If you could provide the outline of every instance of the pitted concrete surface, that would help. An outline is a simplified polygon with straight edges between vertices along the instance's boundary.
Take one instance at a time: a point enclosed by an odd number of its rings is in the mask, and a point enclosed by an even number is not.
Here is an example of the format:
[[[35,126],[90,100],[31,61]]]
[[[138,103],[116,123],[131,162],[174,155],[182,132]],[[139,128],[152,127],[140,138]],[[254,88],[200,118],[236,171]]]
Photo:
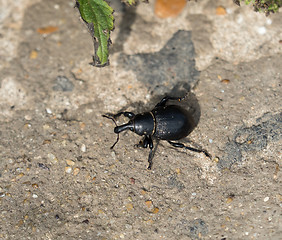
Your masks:
[[[115,3],[115,30],[112,35],[110,66],[103,68],[95,68],[88,63],[92,60],[93,44],[85,26],[81,20],[73,1],[16,0],[11,2],[2,0],[0,4],[0,221],[0,239],[221,239],[280,239],[282,234],[281,213],[282,202],[281,183],[281,124],[282,14],[278,13],[267,17],[262,14],[253,12],[250,6],[239,7],[231,1],[207,1],[189,2],[183,12],[175,19],[157,19],[153,11],[154,1],[129,9]],[[101,116],[106,113],[116,113],[121,110],[139,112],[151,110],[165,94],[182,95],[189,92],[191,106],[198,113],[197,128],[182,142],[189,146],[189,140],[209,150],[212,160],[202,154],[174,148],[162,140],[156,149],[152,171],[147,170],[148,149],[135,148],[141,138],[131,132],[123,133],[114,149],[109,149],[116,139],[113,122]],[[226,9],[226,15],[216,15],[216,9],[219,5]],[[44,35],[40,30],[51,27]],[[127,120],[120,117],[119,124]]]

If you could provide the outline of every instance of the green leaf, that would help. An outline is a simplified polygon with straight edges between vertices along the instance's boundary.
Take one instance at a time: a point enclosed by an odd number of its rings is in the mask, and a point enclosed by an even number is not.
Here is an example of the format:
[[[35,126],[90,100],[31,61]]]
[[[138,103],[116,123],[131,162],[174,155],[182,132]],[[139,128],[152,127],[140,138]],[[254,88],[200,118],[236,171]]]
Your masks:
[[[86,23],[93,38],[95,54],[93,58],[93,65],[95,66],[102,67],[108,64],[108,50],[110,42],[110,31],[112,31],[114,27],[113,9],[103,0],[77,0],[76,2],[80,12],[82,18]]]

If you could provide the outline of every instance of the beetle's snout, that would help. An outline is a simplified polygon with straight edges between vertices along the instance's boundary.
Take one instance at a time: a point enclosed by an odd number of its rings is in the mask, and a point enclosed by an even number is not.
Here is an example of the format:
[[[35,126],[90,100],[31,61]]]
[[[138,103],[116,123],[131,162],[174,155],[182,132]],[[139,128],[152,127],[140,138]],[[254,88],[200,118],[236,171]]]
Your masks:
[[[114,133],[118,134],[120,132],[119,127],[115,127],[114,129]]]
[[[114,128],[114,132],[117,134],[121,132],[126,130],[130,130],[133,131],[134,129],[133,123],[131,121],[126,124],[119,126],[118,126]]]

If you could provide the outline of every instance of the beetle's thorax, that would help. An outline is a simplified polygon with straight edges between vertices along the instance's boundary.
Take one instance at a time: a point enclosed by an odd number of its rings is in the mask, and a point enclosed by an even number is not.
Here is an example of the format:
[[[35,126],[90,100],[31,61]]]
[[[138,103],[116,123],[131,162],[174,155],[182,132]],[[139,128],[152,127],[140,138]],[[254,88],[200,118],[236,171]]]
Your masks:
[[[150,112],[144,112],[146,113],[138,114],[136,115],[134,119],[134,132],[139,135],[141,136],[144,135],[153,135],[155,130],[155,120],[154,115]]]

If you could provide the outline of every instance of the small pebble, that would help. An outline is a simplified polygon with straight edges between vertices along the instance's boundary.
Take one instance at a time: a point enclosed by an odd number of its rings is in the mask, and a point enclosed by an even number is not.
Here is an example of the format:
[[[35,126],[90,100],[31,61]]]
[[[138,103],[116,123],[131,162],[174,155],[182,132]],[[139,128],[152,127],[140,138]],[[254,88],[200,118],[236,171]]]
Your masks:
[[[78,125],[80,125],[80,129],[83,131],[85,128],[86,124],[83,122],[82,122]]]
[[[82,152],[86,152],[86,148],[85,144],[82,144],[81,149]]]
[[[130,178],[130,180],[131,184],[135,184],[135,179],[134,178]]]
[[[43,127],[44,130],[49,130],[50,128],[51,127],[47,124],[44,124]]]
[[[38,198],[38,195],[34,194],[33,193],[32,198]]]
[[[23,168],[16,168],[16,172],[23,172]]]
[[[24,126],[25,129],[31,128],[31,124],[30,123],[26,123]]]
[[[21,173],[17,175],[16,178],[11,179],[12,182],[16,181],[24,176],[24,173]]]
[[[145,202],[146,206],[149,208],[153,207],[152,206],[152,201],[149,200]]]
[[[267,202],[269,199],[269,197],[265,197],[264,200],[264,202]]]
[[[243,15],[238,15],[236,19],[236,21],[239,25],[240,24],[244,21],[244,18],[241,16]]]
[[[51,142],[52,141],[47,139],[43,141],[43,145],[50,144]]]
[[[147,193],[148,192],[142,189],[141,192],[142,195],[146,195]]]
[[[114,160],[116,160],[116,155],[114,151],[113,152],[112,150],[111,155]]]
[[[268,18],[266,20],[266,24],[269,25],[273,24],[272,23],[272,19]]]
[[[159,208],[155,207],[152,212],[153,214],[157,214],[159,212]]]
[[[132,225],[128,224],[125,224],[125,228],[131,230],[132,230]]]
[[[55,26],[48,26],[46,27],[38,28],[37,31],[39,34],[45,35],[55,32],[59,30],[59,28]]]
[[[153,224],[155,222],[151,219],[147,220],[144,222],[147,224]]]
[[[129,211],[133,209],[133,205],[131,203],[127,203],[129,204],[126,204],[126,209]]]
[[[21,220],[19,221],[17,226],[20,227],[22,224],[23,226],[24,221],[23,223],[23,220]]]
[[[279,169],[279,165],[278,165],[275,167],[275,171],[273,176],[274,180],[276,180],[278,176]]]
[[[66,161],[67,165],[72,166],[75,164],[74,161],[67,159]]]
[[[227,13],[225,8],[221,6],[220,6],[216,8],[216,15],[226,15],[226,13]]]
[[[261,27],[257,28],[257,30],[258,34],[263,35],[266,33],[266,28],[264,27]]]
[[[98,211],[98,215],[104,215],[105,214],[103,210],[99,209]]]
[[[225,84],[229,84],[230,82],[230,80],[228,79],[222,79],[221,82]]]
[[[59,160],[55,157],[56,156],[51,153],[47,153],[49,154],[47,155],[50,160],[54,163],[57,163],[58,161]]]
[[[67,134],[65,134],[61,136],[61,138],[66,139],[70,138],[69,137],[69,135]]]
[[[56,81],[55,79],[55,83],[53,87],[53,90],[56,91],[69,92],[73,90],[74,86],[74,84],[65,76],[57,76]]]
[[[76,176],[80,171],[80,169],[78,168],[74,168],[73,175]]]
[[[47,108],[46,107],[46,111],[48,114],[52,114],[52,113],[51,109]]]
[[[29,55],[30,59],[36,59],[38,55],[38,52],[36,50],[32,50],[30,53],[30,57]]]
[[[14,159],[10,159],[12,158],[8,159],[8,163],[11,164],[15,163],[14,162]]]
[[[25,115],[24,119],[25,117],[25,120],[29,121],[32,120],[32,116],[28,115]]]
[[[231,14],[232,12],[233,11],[229,8],[226,8],[226,12],[227,14]]]
[[[157,0],[155,3],[155,15],[159,17],[160,18],[165,18],[174,17],[178,15],[183,9],[186,5],[187,1],[185,0]]]
[[[71,167],[65,167],[65,172],[67,173],[71,173],[72,169]]]

